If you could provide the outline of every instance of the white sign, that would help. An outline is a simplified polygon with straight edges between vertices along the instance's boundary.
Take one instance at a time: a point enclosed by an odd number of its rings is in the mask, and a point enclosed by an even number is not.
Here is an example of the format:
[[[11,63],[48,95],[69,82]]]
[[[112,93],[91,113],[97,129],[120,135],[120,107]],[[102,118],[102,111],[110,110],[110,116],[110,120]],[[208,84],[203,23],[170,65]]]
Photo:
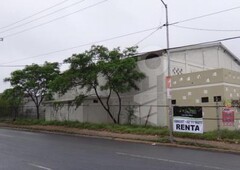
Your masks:
[[[203,119],[201,118],[197,118],[181,117],[174,117],[173,120],[173,127],[174,125],[173,130],[176,132],[180,132],[197,133],[203,133]]]

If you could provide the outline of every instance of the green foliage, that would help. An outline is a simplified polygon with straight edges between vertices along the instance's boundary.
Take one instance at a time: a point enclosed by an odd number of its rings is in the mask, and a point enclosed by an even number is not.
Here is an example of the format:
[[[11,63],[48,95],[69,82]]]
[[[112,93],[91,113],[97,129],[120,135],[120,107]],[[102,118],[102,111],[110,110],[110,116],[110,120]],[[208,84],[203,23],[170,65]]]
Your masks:
[[[29,65],[24,68],[25,69],[15,71],[11,73],[11,77],[7,78],[5,78],[5,81],[9,81],[13,87],[13,89],[18,89],[16,90],[20,91],[26,95],[31,98],[35,105],[37,110],[37,116],[39,119],[39,107],[45,97],[49,98],[50,95],[51,97],[51,90],[49,86],[50,82],[52,82],[59,74],[59,70],[58,63],[51,63],[45,62],[42,66],[35,64]]]
[[[155,135],[165,136],[169,133],[167,128],[162,128],[158,127],[150,126],[145,127],[140,125],[125,125],[107,124],[103,124],[85,123],[81,123],[77,121],[61,121],[63,122],[57,121],[46,121],[39,119],[41,120],[25,119],[17,119],[16,121],[12,122],[13,124],[18,125],[42,125],[46,126],[50,125],[55,126],[62,126],[66,127],[84,129],[106,131],[120,133],[140,134]]]
[[[87,96],[85,95],[80,95],[76,96],[74,101],[76,106],[77,107],[78,107],[82,104],[84,100]]]
[[[16,88],[9,88],[11,89],[7,89],[0,95],[2,96],[0,96],[2,100],[4,100],[7,104],[9,106],[14,106],[19,107],[23,102],[23,98],[24,94],[20,89]]]
[[[60,111],[61,109],[64,105],[64,103],[63,102],[55,101],[53,104],[53,108],[57,113],[59,109]]]
[[[77,87],[77,86],[85,92],[76,97],[76,100],[80,99],[81,103],[84,98],[91,92],[94,92],[101,104],[113,121],[115,123],[119,123],[120,116],[121,110],[121,100],[120,93],[124,93],[129,91],[133,89],[137,90],[139,89],[136,83],[141,80],[146,76],[136,69],[137,63],[137,58],[133,56],[136,54],[136,47],[128,48],[122,51],[118,48],[112,49],[114,50],[109,50],[105,47],[101,46],[92,46],[90,50],[80,54],[75,54],[70,57],[63,62],[70,64],[70,68],[62,74],[53,82],[50,84],[53,90],[62,94],[66,93],[70,89]],[[114,117],[112,112],[110,108],[109,101],[114,92],[117,96],[119,104],[118,116],[117,119]],[[99,91],[103,91],[104,89],[108,93],[106,101],[102,100],[102,96],[99,95]]]
[[[168,128],[164,127],[149,126],[137,125],[129,125],[107,124],[101,124],[87,123],[83,123],[76,121],[49,121],[33,119],[16,119],[16,121],[12,122],[5,122],[8,123],[12,123],[16,125],[41,125],[46,126],[50,125],[55,126],[61,126],[73,128],[83,129],[96,130],[114,132],[119,133],[140,134],[153,135],[157,135],[161,136],[161,140],[160,138],[159,141],[163,142],[163,139],[166,143],[168,141],[168,137],[169,133]],[[214,131],[206,132],[202,134],[180,133],[174,133],[174,137],[178,137],[196,139],[219,141],[220,140],[236,143],[240,143],[240,131],[238,130],[232,130],[234,131],[226,130],[220,130],[220,132]],[[217,136],[220,134],[220,138]]]
[[[184,133],[174,133],[174,136],[178,137],[189,138],[199,139],[208,140],[226,140],[230,142],[240,142],[240,131],[238,130],[232,130],[222,129],[224,130],[216,131],[218,130],[214,131],[206,132],[202,134],[198,134]]]
[[[129,106],[124,110],[126,110],[127,122],[127,124],[131,124],[130,125],[135,121],[136,117],[137,116],[133,113],[136,112],[134,110],[136,109],[135,106]]]
[[[0,96],[0,111],[1,109],[0,114],[0,118],[4,118],[8,117],[11,113],[11,110],[9,108],[9,103]]]
[[[19,111],[19,107],[23,104],[23,98],[24,94],[23,93],[20,89],[16,88],[11,88],[13,89],[7,89],[1,94],[0,99],[0,107],[2,112],[3,110],[4,114],[10,116],[11,113],[13,117],[15,120],[17,116]]]
[[[231,131],[226,129],[222,130],[221,130],[219,134],[219,137],[222,139],[239,139],[240,141],[240,130],[235,130]]]

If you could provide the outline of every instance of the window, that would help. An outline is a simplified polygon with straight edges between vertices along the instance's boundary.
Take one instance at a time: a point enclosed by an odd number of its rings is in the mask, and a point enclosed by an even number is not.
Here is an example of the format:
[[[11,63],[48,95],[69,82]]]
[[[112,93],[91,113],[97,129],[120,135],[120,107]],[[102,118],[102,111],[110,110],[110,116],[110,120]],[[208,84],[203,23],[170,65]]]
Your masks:
[[[209,98],[207,97],[202,97],[202,103],[208,103],[209,102]]]
[[[174,106],[173,109],[173,115],[177,117],[177,116],[184,117],[198,118],[202,118],[203,116],[202,111],[202,107],[198,107],[186,106],[180,107]]]
[[[221,96],[214,96],[214,102],[221,102]]]
[[[172,100],[172,104],[175,105],[176,105],[176,100]]]

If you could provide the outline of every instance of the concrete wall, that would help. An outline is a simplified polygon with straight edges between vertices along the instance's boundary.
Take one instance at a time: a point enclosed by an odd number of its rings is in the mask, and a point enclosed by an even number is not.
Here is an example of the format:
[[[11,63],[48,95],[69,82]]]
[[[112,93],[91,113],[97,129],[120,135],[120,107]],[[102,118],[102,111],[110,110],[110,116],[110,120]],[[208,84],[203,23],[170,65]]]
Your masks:
[[[64,121],[77,121],[81,122],[102,123],[112,123],[112,121],[105,110],[103,108],[100,104],[101,103],[94,103],[98,100],[94,99],[86,99],[81,106],[78,107],[70,101],[66,101],[50,102],[45,103],[46,112],[45,115],[45,119],[49,121],[53,120]]]
[[[139,105],[143,105],[146,107],[140,107],[140,109],[136,112],[136,116],[143,122],[147,119],[148,114],[152,115],[148,118],[149,124],[156,125],[167,126],[167,120],[166,107],[163,106],[166,105],[166,96],[165,85],[166,69],[166,58],[160,56],[152,58],[148,58],[149,54],[141,57],[141,59],[138,63],[138,68],[141,72],[145,73],[146,77],[144,80],[139,83],[140,91],[135,92],[133,95],[133,100],[135,104]],[[156,56],[160,54],[155,54]],[[155,107],[158,106],[160,107]]]
[[[28,118],[37,118],[37,114],[36,107],[34,103],[31,99],[32,98],[27,98],[27,96],[24,100],[24,104],[21,108],[20,106],[19,115],[17,116]],[[41,119],[45,117],[45,108],[44,106],[40,106],[39,110],[40,116]]]
[[[54,120],[63,121],[67,120],[68,121],[78,121],[83,122],[83,108],[84,107],[80,106],[77,108],[69,103],[65,102],[60,102],[56,103],[45,103],[46,110],[45,115],[45,120],[50,121]]]
[[[113,122],[107,112],[103,109],[102,105],[98,102],[99,103],[94,103],[94,102],[93,99],[88,100],[84,101],[83,108],[83,118],[84,122],[101,123],[113,123]],[[113,116],[116,118],[116,115]],[[94,100],[97,101],[95,98]],[[103,100],[104,102],[106,101],[104,100]]]
[[[240,117],[240,113],[238,108],[231,108],[235,110],[235,116],[236,122],[235,120],[234,126],[224,126],[221,120],[222,118],[222,112],[225,107],[223,107],[226,100],[240,100],[240,73],[231,70],[223,69],[216,69],[210,70],[200,72],[184,74],[185,75],[172,76],[172,99],[176,101],[176,106],[201,106],[203,109],[204,131],[215,130],[217,129],[217,115],[221,119],[219,120],[220,128],[239,129],[240,122],[238,120]],[[218,97],[216,96],[221,96],[221,101],[218,102],[214,101],[214,97]],[[202,97],[208,97],[208,102],[202,102]]]
[[[184,49],[179,49],[173,50],[170,52],[171,60],[171,75],[176,75],[195,72],[219,68],[224,68],[229,69],[235,71],[239,71],[240,69],[240,65],[235,61],[234,61],[233,57],[220,46],[211,46],[209,47],[196,48]]]
[[[166,93],[166,79],[168,67],[168,57],[165,50],[158,51],[146,53],[139,56],[138,67],[139,70],[145,73],[146,78],[138,83],[140,91],[132,91],[122,95],[122,100],[125,105],[136,105],[140,109],[135,109],[135,114],[137,118],[137,123],[146,121],[148,114],[152,115],[148,118],[149,124],[163,126],[168,126],[168,121]],[[190,86],[196,83],[201,83],[198,85],[206,85],[214,82],[216,83],[222,81],[223,77],[216,76],[212,76],[211,80],[203,74],[199,77],[195,72],[215,69],[218,68],[227,68],[234,71],[240,70],[239,63],[234,58],[231,53],[219,44],[212,44],[214,45],[196,46],[192,46],[173,49],[170,50],[171,67],[170,70],[172,75],[182,75],[184,80],[188,79],[185,74],[190,73],[194,73],[193,77],[186,81],[181,86],[183,87]],[[81,90],[76,87],[63,96],[56,96],[55,100],[73,100],[77,94],[83,93],[83,90]],[[91,118],[95,120],[95,116],[91,117],[90,113],[98,113],[101,108],[93,107],[89,109],[83,108],[78,110],[79,113],[89,112],[89,117],[81,116],[77,118],[81,121]],[[218,87],[218,89],[213,88],[208,90],[208,92],[202,89],[204,93],[212,93],[216,94],[218,93],[222,95],[223,87]],[[117,105],[115,96],[111,100],[112,105]],[[105,116],[102,120],[99,116],[98,120],[101,121],[107,120]],[[186,98],[192,95],[186,91]],[[106,92],[101,92],[101,96],[106,96]],[[123,115],[122,117],[122,122],[126,121]],[[218,73],[212,73],[218,75],[222,73],[215,71]],[[100,82],[104,81],[100,76]],[[125,107],[121,110],[125,113]],[[185,97],[180,99],[185,101]],[[196,99],[193,103],[197,103]],[[98,114],[102,116],[105,114]],[[91,93],[94,97],[94,93]]]
[[[150,117],[150,123],[152,124],[164,126],[168,125],[168,120],[167,107],[163,107],[167,105],[166,94],[166,87],[167,65],[168,58],[165,51],[155,51],[157,52],[147,53],[141,56],[141,59],[138,63],[138,69],[146,74],[146,79],[139,83],[140,91],[133,93],[133,100],[135,104],[146,105],[151,105],[155,106],[151,110],[147,107],[143,108],[141,113],[144,118],[150,111],[153,116]],[[170,50],[170,60],[171,62],[170,67],[171,75],[183,75],[188,73],[192,73],[206,70],[210,70],[218,68],[226,68],[234,70],[240,70],[240,66],[233,58],[230,53],[226,52],[219,44],[211,46],[194,46],[174,49]],[[192,85],[192,83],[196,83],[200,82],[204,85],[209,83],[208,77],[205,77],[202,75],[202,78],[197,79],[197,74],[194,79],[186,81],[186,84],[182,84],[182,86]],[[212,79],[211,81],[220,81],[218,80]],[[158,56],[160,57],[151,57],[154,55]],[[136,112],[136,115],[139,115],[139,112]],[[215,74],[221,74],[220,72]],[[204,78],[207,79],[203,81]],[[151,56],[150,58],[147,56]]]

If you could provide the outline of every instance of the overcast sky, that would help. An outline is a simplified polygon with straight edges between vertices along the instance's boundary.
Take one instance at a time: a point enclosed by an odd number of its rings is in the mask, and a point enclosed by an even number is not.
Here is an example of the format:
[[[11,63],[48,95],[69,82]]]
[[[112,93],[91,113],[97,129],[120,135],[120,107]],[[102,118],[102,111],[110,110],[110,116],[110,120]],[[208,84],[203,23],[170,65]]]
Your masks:
[[[70,57],[73,53],[79,53],[85,50],[89,49],[90,45],[76,48],[72,48],[93,42],[111,38],[156,27],[165,23],[165,10],[160,0],[64,0],[1,0],[0,5],[0,38],[4,36],[4,41],[0,41],[0,92],[9,87],[9,84],[2,81],[5,77],[9,77],[11,72],[22,67],[3,67],[3,65],[28,65],[34,63],[41,64],[45,61],[54,62],[61,62],[66,58]],[[215,40],[240,35],[240,27],[239,23],[240,15],[240,1],[236,0],[164,0],[168,4],[169,12],[169,22],[171,23],[227,9],[238,7],[236,9],[215,15],[178,24],[170,27],[170,46],[173,47]],[[150,37],[139,44],[139,52],[166,48],[165,26]],[[120,46],[121,48],[132,46],[155,30],[153,30],[104,42],[98,43],[100,45],[104,45],[110,48]],[[236,55],[240,57],[240,48],[238,47],[240,39],[222,42]],[[236,30],[234,31],[204,31],[183,29],[175,26],[180,26],[205,29],[222,30]],[[55,51],[62,51],[57,53],[51,53]],[[71,48],[70,50],[63,50]]]

